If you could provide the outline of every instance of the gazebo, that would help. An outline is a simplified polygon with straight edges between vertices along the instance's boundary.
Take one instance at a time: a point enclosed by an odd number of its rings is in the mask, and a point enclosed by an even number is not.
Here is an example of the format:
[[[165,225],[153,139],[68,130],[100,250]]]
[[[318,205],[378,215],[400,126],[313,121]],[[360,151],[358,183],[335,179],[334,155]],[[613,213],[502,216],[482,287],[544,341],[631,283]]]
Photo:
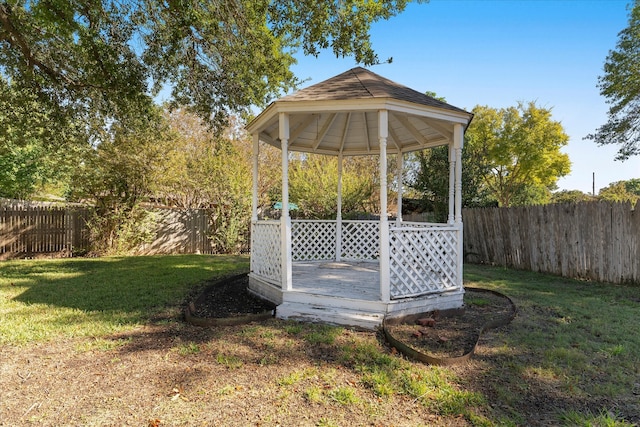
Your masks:
[[[363,68],[358,67],[274,101],[246,127],[253,137],[253,199],[249,285],[250,291],[276,304],[276,317],[319,321],[372,329],[381,324],[385,316],[392,317],[462,307],[464,291],[462,273],[463,259],[461,201],[461,154],[465,129],[473,118],[471,113],[389,80]],[[396,154],[398,173],[402,176],[404,154],[443,145],[449,146],[449,209],[447,223],[402,222],[402,185],[398,185],[397,219],[390,222],[388,214],[388,190],[387,155]],[[335,220],[292,220],[289,214],[288,173],[289,155],[291,151],[338,156],[338,184],[337,215]],[[379,155],[380,219],[375,221],[342,220],[342,158],[361,155]],[[261,141],[279,148],[282,155],[282,207],[280,220],[258,220],[258,203],[259,149]]]

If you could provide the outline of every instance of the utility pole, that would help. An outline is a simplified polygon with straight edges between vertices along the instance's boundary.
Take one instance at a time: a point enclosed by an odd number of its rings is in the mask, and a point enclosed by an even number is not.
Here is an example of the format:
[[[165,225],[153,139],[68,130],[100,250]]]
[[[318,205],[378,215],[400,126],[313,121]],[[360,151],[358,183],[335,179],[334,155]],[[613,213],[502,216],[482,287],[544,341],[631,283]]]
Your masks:
[[[595,172],[593,172],[592,175],[592,196],[596,197],[595,196]]]

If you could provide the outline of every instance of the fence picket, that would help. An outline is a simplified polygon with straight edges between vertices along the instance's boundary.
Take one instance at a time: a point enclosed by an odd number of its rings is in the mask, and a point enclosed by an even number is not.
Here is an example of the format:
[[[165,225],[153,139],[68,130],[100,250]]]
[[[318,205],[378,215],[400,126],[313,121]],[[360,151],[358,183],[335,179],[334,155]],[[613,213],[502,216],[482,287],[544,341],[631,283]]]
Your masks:
[[[640,213],[629,203],[588,202],[575,204],[560,204],[511,208],[482,208],[464,209],[464,251],[473,255],[472,261],[550,273],[570,277],[616,283],[632,282],[640,284]]]

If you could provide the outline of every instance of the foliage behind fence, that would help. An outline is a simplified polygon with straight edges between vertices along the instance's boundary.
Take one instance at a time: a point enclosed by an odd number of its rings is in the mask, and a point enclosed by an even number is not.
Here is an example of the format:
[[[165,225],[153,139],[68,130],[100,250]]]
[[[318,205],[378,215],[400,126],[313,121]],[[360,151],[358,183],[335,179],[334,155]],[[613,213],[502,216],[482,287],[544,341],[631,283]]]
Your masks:
[[[0,204],[0,259],[56,253],[69,256],[73,253],[90,251],[91,243],[87,221],[92,211],[85,207],[65,207],[23,203]],[[185,210],[155,208],[150,210],[155,217],[156,228],[153,240],[139,247],[136,253],[145,255],[185,253],[198,253],[209,254],[214,253],[209,236],[210,227],[207,212],[201,209]],[[246,251],[246,246],[237,250]]]
[[[464,248],[466,260],[561,275],[565,277],[594,280],[615,283],[640,282],[640,212],[629,203],[585,202],[508,208],[479,208],[463,210],[464,228]]]

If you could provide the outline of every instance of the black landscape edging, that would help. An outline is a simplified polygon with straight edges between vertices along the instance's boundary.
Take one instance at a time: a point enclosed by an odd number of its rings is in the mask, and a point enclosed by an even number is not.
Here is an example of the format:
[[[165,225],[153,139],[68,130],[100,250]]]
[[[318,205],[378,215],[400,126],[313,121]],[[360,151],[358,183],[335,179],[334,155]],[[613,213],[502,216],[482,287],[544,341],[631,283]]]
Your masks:
[[[509,324],[513,319],[517,312],[517,307],[509,297],[503,294],[493,290],[471,287],[466,287],[465,289],[481,292],[490,293],[506,299],[512,307],[512,313],[507,317],[491,321],[483,325],[478,332],[472,349],[461,356],[447,358],[441,357],[435,357],[423,352],[416,350],[393,336],[386,325],[404,323],[410,318],[414,319],[421,316],[413,315],[389,319],[385,317],[382,327],[385,337],[389,344],[401,353],[415,360],[432,365],[448,366],[465,362],[469,360],[474,353],[481,335],[487,330],[492,329]]]

